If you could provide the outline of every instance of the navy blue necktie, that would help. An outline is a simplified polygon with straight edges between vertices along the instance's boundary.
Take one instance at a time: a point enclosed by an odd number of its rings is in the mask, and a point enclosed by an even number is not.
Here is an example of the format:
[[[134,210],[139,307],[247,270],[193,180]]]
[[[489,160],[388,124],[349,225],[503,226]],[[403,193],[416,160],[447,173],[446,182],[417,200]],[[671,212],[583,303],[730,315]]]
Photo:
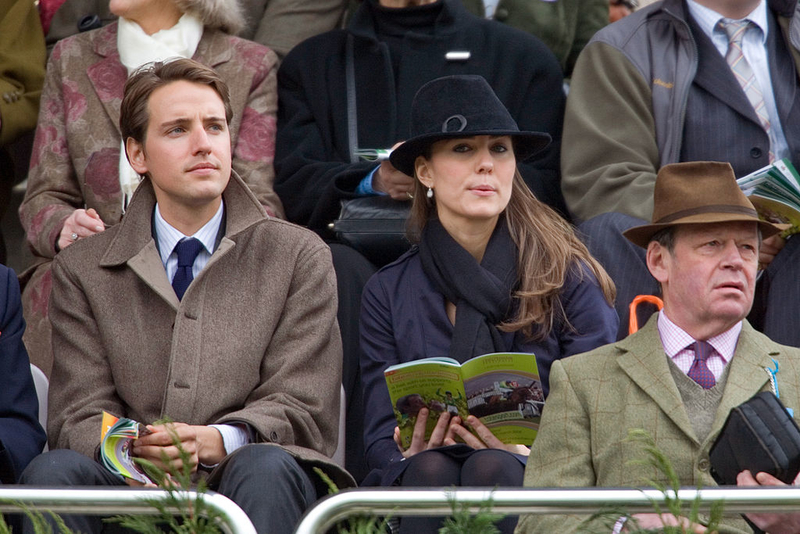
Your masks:
[[[178,258],[178,266],[172,281],[172,285],[179,300],[181,300],[186,290],[193,279],[193,275],[192,270],[194,262],[199,253],[203,248],[202,242],[195,238],[186,238],[179,241],[176,245],[174,250],[177,254]]]

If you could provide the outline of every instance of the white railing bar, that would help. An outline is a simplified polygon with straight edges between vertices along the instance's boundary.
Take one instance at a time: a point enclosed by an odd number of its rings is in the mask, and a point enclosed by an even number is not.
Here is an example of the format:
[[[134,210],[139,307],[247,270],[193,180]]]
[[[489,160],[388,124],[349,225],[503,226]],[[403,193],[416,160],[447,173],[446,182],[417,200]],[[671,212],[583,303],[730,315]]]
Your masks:
[[[321,500],[305,514],[294,534],[321,534],[338,522],[354,515],[365,514],[400,516],[451,515],[451,499],[460,505],[468,504],[470,513],[477,513],[481,504],[492,499],[492,511],[505,514],[590,514],[603,509],[624,509],[630,513],[653,512],[653,503],[665,504],[664,494],[654,489],[566,488],[544,489],[540,488],[458,489],[373,488],[346,490]],[[800,488],[793,487],[755,488],[724,487],[720,488],[681,488],[677,496],[687,504],[700,495],[701,501],[699,509],[707,512],[715,501],[724,501],[726,513],[800,511]]]
[[[115,515],[133,514],[138,515],[158,515],[159,511],[146,501],[162,501],[170,512],[178,512],[178,508],[169,504],[170,493],[156,489],[102,488],[45,488],[7,485],[0,487],[0,512],[20,512],[20,508],[13,503],[19,502],[40,511],[48,510],[58,514]],[[248,517],[233,501],[222,495],[211,491],[201,494],[193,491],[177,492],[178,499],[191,502],[201,498],[206,506],[220,514],[220,526],[226,534],[255,534],[256,530]]]

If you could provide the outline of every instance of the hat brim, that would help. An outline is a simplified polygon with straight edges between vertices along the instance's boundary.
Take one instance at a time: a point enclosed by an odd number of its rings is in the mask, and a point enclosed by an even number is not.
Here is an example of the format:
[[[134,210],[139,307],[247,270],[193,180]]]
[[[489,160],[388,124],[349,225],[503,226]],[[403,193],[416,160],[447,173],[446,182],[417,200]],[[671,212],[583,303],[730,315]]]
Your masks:
[[[396,169],[410,176],[414,176],[414,169],[416,158],[423,154],[429,146],[439,140],[472,137],[481,135],[498,136],[511,136],[513,141],[514,153],[517,162],[523,161],[550,145],[551,137],[548,133],[520,131],[505,131],[489,130],[487,131],[473,131],[467,132],[437,133],[421,135],[408,140],[393,150],[390,156],[390,161]]]
[[[762,238],[768,238],[784,230],[784,225],[777,225],[752,217],[745,215],[736,215],[729,213],[704,213],[684,218],[666,223],[644,225],[631,228],[623,232],[623,235],[630,241],[643,248],[647,248],[652,237],[660,230],[673,226],[695,225],[724,222],[756,222],[761,230]]]

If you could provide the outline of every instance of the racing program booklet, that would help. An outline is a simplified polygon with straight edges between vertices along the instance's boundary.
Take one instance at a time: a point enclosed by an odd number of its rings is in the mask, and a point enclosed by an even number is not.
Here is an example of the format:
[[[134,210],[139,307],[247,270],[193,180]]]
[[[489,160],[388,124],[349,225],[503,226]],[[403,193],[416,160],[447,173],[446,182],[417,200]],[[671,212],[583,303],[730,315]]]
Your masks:
[[[477,416],[503,443],[530,445],[536,437],[544,401],[543,391],[535,356],[529,353],[491,353],[474,358],[462,364],[451,358],[428,358],[391,366],[384,373],[404,449],[409,447],[419,411],[424,407],[430,409],[426,430],[426,440],[430,436],[442,412],[460,416],[465,422],[468,415]]]
[[[788,225],[788,229],[781,234],[783,237],[800,232],[800,175],[788,159],[784,158],[737,180],[741,189],[749,198],[758,212],[760,218],[769,222]]]
[[[131,454],[132,443],[141,435],[149,433],[145,426],[133,420],[125,418],[118,418],[104,411],[102,420],[100,456],[102,464],[111,472],[126,478],[136,480],[145,484],[153,484],[152,480],[147,476],[142,468],[134,460]]]

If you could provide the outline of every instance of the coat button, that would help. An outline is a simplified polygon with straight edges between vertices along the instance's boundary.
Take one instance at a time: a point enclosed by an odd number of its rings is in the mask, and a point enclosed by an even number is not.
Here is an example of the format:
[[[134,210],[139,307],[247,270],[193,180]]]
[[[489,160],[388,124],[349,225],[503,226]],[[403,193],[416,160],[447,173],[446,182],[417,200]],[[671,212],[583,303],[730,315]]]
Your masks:
[[[763,154],[763,151],[758,147],[754,147],[750,149],[750,154],[752,158],[756,159],[760,158]]]
[[[279,441],[278,440],[278,436],[277,432],[273,431],[269,434],[270,441],[275,442]]]
[[[495,13],[495,20],[500,21],[502,22],[507,20],[509,16],[509,11],[505,8],[498,8]]]
[[[703,458],[698,461],[698,469],[703,472],[708,472],[710,467],[710,463],[708,459]]]

